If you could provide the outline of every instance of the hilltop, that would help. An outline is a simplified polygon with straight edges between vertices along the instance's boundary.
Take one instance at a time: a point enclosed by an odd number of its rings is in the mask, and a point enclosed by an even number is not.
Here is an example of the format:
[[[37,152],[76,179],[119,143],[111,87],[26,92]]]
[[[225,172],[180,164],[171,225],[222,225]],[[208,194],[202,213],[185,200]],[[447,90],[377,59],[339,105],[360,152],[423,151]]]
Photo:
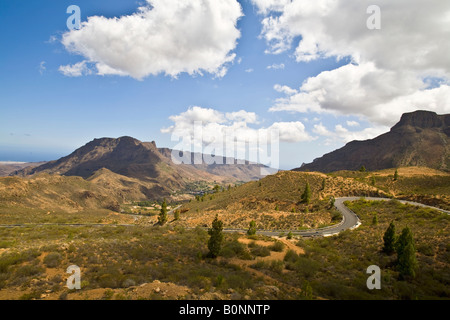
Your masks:
[[[357,170],[363,166],[370,170],[378,170],[398,167],[421,166],[448,171],[450,170],[450,114],[441,115],[428,111],[417,111],[404,114],[399,122],[389,132],[370,140],[362,141],[352,141],[342,148],[327,154],[299,168],[293,170],[298,171],[310,171],[331,172],[341,170]]]

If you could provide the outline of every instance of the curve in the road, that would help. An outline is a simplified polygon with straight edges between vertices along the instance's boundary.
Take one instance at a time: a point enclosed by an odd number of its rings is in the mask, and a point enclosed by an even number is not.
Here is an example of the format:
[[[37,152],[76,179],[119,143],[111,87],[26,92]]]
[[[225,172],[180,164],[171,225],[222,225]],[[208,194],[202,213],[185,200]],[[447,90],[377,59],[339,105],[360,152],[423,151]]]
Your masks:
[[[280,230],[265,231],[261,230],[256,233],[259,234],[269,236],[278,236],[282,233],[291,232],[293,235],[307,237],[324,237],[336,235],[345,230],[352,230],[360,226],[361,222],[357,215],[344,204],[347,201],[356,201],[362,198],[369,201],[389,201],[394,199],[388,198],[366,197],[342,197],[335,199],[335,207],[343,216],[342,221],[338,224],[333,226],[322,228],[298,231]],[[445,213],[450,214],[450,211],[445,210],[415,202],[395,199],[400,202],[406,204],[434,209]],[[224,232],[245,232],[245,230],[233,229],[228,229]]]

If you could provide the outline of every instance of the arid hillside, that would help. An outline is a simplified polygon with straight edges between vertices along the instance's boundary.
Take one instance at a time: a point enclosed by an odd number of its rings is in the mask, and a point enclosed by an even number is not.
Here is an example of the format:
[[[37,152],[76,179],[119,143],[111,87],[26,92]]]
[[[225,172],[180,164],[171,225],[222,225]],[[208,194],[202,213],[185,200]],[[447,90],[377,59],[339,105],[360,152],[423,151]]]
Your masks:
[[[182,211],[187,211],[182,215],[184,224],[190,226],[203,225],[209,225],[216,213],[230,227],[248,228],[250,221],[255,220],[259,229],[297,229],[317,227],[336,223],[340,218],[330,206],[330,201],[333,197],[360,196],[390,197],[415,201],[449,210],[450,206],[450,174],[442,171],[421,167],[398,168],[398,179],[394,180],[395,169],[384,170],[371,172],[349,171],[341,171],[328,174],[313,172],[303,172],[287,171],[272,175],[258,181],[250,182],[240,186],[227,188],[222,192],[204,195],[183,206]],[[306,186],[308,182],[311,190],[311,200],[309,206],[301,200]]]
[[[293,229],[297,230],[325,226],[339,222],[341,218],[338,212],[331,208],[330,201],[332,197],[349,196],[386,196],[385,192],[377,188],[351,178],[333,177],[320,173],[308,173],[285,171],[267,177],[259,181],[255,181],[236,187],[225,188],[223,191],[198,197],[182,207],[183,217],[182,222],[186,225],[192,226],[199,225],[209,225],[217,213],[227,227],[247,228],[252,220],[256,221],[258,229],[276,229],[280,230]],[[311,200],[309,205],[302,201],[302,195],[308,182],[311,192]]]

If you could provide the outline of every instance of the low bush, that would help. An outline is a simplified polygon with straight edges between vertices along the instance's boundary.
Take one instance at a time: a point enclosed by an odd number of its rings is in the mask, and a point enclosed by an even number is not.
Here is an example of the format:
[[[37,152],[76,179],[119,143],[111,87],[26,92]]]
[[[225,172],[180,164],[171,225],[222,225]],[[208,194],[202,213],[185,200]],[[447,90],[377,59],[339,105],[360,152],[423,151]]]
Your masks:
[[[59,266],[61,262],[62,258],[61,254],[57,252],[51,252],[45,257],[43,261],[45,265],[49,268],[55,268]]]
[[[268,248],[272,251],[278,252],[282,252],[283,251],[285,246],[282,242],[278,241],[276,241],[273,245]]]
[[[257,246],[252,247],[250,251],[253,255],[261,257],[265,257],[270,255],[270,250],[268,247],[256,245]]]

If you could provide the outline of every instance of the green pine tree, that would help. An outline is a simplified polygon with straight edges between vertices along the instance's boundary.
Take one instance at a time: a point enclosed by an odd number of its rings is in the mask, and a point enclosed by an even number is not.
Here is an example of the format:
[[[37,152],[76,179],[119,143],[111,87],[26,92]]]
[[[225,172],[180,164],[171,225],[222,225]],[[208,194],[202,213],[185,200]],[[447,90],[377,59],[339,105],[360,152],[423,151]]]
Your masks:
[[[397,181],[399,177],[398,169],[397,168],[394,174],[394,181]]]
[[[160,225],[164,225],[167,221],[168,220],[167,211],[167,204],[165,198],[162,204],[160,212],[158,219],[158,221]]]
[[[396,249],[396,234],[394,222],[392,221],[384,234],[383,238],[384,242],[383,252],[384,252],[389,255],[395,253]]]
[[[417,266],[416,253],[415,247],[413,242],[408,242],[406,246],[403,248],[402,253],[398,255],[398,264],[397,266],[400,273],[400,277],[402,278],[409,277],[415,277],[415,271]]]
[[[313,298],[313,291],[311,286],[308,281],[305,281],[303,285],[302,291],[301,294],[302,298],[306,300],[312,300]]]
[[[250,223],[250,226],[247,232],[247,235],[252,236],[256,234],[256,222],[252,220]]]
[[[362,166],[361,167],[359,171],[362,172],[366,172],[366,169],[364,165]]]
[[[311,201],[311,197],[312,193],[311,190],[309,183],[310,182],[307,182],[305,188],[305,189],[302,195],[301,196],[301,201],[309,205]]]
[[[180,212],[181,214],[180,210],[176,210],[174,213],[174,218],[175,220],[179,220],[180,218]]]
[[[218,219],[218,215],[217,214],[212,224],[212,229],[211,227],[208,231],[209,236],[210,234],[210,238],[208,242],[209,255],[210,257],[215,258],[219,255],[221,249],[224,236],[223,233],[223,223],[222,221]]]
[[[372,225],[378,225],[378,218],[377,214],[375,214],[372,220]]]
[[[405,227],[402,231],[401,235],[398,238],[395,245],[398,256],[402,256],[403,252],[408,245],[408,244],[412,244],[414,247],[414,241],[412,233],[409,227]]]

